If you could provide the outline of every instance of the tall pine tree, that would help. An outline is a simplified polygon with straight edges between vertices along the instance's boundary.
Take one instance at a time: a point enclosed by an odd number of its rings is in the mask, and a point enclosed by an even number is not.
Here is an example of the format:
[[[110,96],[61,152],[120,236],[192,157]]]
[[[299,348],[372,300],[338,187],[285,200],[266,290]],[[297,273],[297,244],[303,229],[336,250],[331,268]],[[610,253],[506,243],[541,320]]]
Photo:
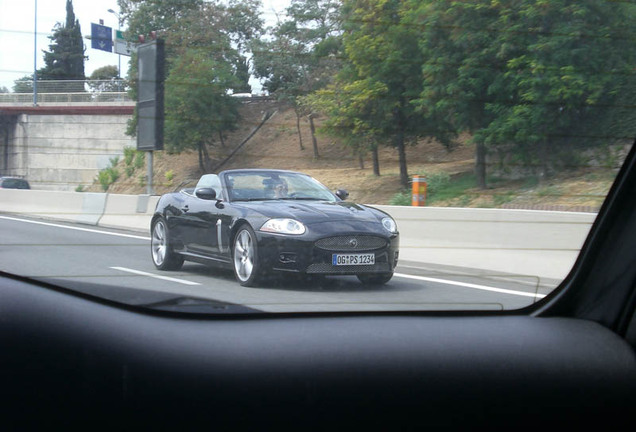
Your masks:
[[[75,17],[72,0],[67,0],[66,7],[66,21],[64,25],[57,23],[53,30],[53,34],[48,38],[52,41],[49,47],[49,51],[44,51],[44,55],[45,67],[38,71],[38,77],[42,80],[62,80],[66,81],[73,80],[85,80],[85,74],[84,69],[85,51],[79,22]],[[62,84],[58,82],[49,89],[45,89],[41,88],[45,91],[55,92],[84,91],[84,84],[80,82]]]

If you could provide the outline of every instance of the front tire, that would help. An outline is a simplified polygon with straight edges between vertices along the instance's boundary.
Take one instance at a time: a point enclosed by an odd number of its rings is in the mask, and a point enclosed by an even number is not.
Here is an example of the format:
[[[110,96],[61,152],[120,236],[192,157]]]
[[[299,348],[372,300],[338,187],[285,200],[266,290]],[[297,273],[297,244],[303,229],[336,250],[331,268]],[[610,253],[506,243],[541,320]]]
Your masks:
[[[237,281],[243,286],[255,286],[260,279],[260,273],[261,271],[258,256],[258,247],[255,233],[249,225],[243,225],[238,231],[234,239],[234,243],[232,253],[234,271]]]
[[[356,275],[360,282],[366,285],[381,285],[385,284],[390,281],[393,276],[392,272],[388,273],[372,274],[362,274]]]
[[[159,218],[152,226],[151,246],[151,257],[156,268],[160,270],[177,270],[182,267],[184,260],[182,256],[173,251],[169,235],[169,230],[166,222],[163,218]]]

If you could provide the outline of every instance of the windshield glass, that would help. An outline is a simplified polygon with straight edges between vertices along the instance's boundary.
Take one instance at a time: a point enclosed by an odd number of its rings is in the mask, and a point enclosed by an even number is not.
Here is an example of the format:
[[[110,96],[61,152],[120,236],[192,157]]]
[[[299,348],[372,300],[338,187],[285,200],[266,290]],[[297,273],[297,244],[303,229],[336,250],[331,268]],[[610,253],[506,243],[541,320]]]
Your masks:
[[[335,201],[334,195],[325,187],[310,177],[293,173],[277,172],[238,172],[226,173],[225,178],[229,190],[230,200],[234,201],[255,200],[312,200]]]
[[[34,4],[3,2],[0,26],[0,177],[8,177],[0,188],[0,270],[123,303],[192,311],[238,312],[512,310],[534,305],[551,294],[568,275],[636,134],[636,96],[635,3],[597,0],[566,1],[280,0],[145,1],[135,0],[54,0]]]

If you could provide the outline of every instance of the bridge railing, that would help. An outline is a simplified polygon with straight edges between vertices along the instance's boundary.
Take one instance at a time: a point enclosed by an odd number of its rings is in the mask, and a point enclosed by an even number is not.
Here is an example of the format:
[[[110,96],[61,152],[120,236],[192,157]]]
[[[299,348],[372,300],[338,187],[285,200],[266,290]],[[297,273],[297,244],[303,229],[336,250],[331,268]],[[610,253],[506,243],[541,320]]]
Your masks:
[[[133,102],[128,93],[129,87],[126,80],[113,79],[109,80],[65,80],[37,81],[37,104],[43,104],[122,102]],[[14,86],[13,92],[5,93],[0,93],[0,104],[19,105],[28,105],[34,103],[34,81],[18,81]]]

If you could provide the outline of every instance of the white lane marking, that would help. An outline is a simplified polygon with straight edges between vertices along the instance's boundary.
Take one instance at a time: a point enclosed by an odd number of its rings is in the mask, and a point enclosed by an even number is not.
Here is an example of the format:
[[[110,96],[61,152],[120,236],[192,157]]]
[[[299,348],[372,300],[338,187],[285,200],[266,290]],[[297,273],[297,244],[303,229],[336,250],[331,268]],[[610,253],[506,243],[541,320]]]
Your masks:
[[[158,279],[179,283],[181,284],[194,286],[195,285],[200,285],[200,283],[164,276],[154,274],[136,270],[122,267],[109,267],[112,269],[120,271]]]
[[[86,232],[102,234],[121,237],[130,238],[149,241],[151,238],[140,236],[127,234],[102,231],[95,229],[84,228],[68,226],[59,224],[37,221],[23,219],[11,217],[4,216],[0,216],[0,219],[29,223],[33,224],[66,229]]]
[[[545,294],[538,294],[520,291],[498,288],[475,284],[453,281],[442,279],[396,273],[395,276],[411,279],[419,280],[458,286],[462,287],[482,290],[495,292],[529,297],[538,298],[544,298]]]

